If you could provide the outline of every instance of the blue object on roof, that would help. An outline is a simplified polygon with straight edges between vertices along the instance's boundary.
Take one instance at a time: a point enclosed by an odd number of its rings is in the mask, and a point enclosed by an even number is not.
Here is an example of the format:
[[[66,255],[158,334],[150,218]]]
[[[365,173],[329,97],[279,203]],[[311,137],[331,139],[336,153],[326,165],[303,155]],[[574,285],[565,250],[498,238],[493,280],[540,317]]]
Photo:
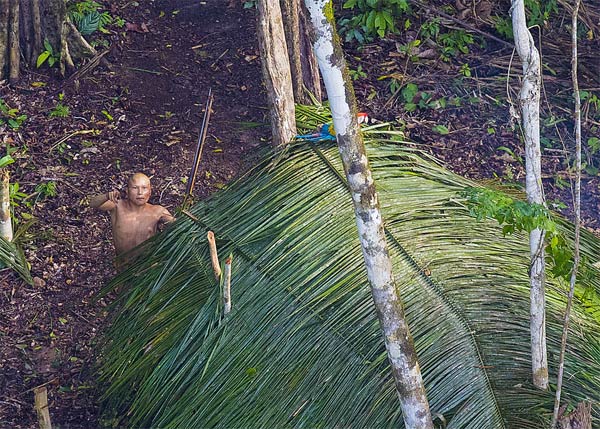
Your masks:
[[[320,127],[320,131],[315,133],[302,135],[297,135],[294,137],[298,140],[304,140],[314,142],[324,140],[336,141],[336,137],[330,132],[330,128],[331,124],[325,124]]]

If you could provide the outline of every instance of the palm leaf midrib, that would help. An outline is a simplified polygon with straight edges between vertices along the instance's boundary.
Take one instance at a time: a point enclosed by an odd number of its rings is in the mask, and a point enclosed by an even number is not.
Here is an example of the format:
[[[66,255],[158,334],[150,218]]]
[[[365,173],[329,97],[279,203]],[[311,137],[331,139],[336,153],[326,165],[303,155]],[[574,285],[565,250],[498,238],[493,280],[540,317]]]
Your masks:
[[[450,298],[445,295],[440,287],[427,275],[425,271],[420,265],[409,253],[389,229],[386,225],[384,220],[384,231],[388,239],[388,243],[392,245],[390,248],[396,250],[401,258],[419,277],[421,281],[443,304],[446,308],[450,310],[454,321],[468,334],[473,352],[479,363],[479,367],[483,368],[485,364],[482,353],[478,346],[473,330],[465,316],[457,309],[458,305]],[[324,163],[327,170],[336,177],[348,192],[351,198],[349,186],[345,178],[323,151],[313,146],[310,147]],[[486,387],[493,398],[496,415],[503,421],[500,406],[490,379],[486,371],[481,368],[479,372],[484,376]]]

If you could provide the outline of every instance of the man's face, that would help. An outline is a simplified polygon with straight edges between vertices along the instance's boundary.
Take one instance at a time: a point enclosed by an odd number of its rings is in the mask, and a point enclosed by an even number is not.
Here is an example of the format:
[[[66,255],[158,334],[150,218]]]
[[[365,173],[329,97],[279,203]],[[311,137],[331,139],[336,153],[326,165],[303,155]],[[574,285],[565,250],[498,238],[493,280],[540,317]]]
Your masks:
[[[145,205],[148,201],[150,197],[151,193],[151,188],[150,183],[148,178],[144,177],[135,177],[129,181],[127,191],[127,196],[130,201],[134,204],[140,206]]]

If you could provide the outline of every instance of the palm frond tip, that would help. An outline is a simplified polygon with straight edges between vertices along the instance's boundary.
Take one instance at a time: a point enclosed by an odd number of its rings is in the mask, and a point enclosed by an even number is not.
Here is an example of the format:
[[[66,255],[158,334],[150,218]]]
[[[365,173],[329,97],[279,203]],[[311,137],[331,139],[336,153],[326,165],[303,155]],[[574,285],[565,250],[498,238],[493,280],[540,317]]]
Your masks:
[[[220,427],[402,427],[402,420],[367,282],[351,206],[336,148],[299,145],[289,150],[284,158],[267,158],[256,173],[190,210],[199,222],[181,218],[169,231],[150,243],[148,257],[117,280],[128,293],[107,336],[101,375],[109,385],[104,405],[115,410],[128,410],[131,425],[167,428]],[[473,183],[452,174],[419,153],[385,141],[377,134],[378,141],[369,143],[370,160],[380,193],[395,274],[416,344],[432,410],[444,416],[448,428],[541,428],[552,408],[552,394],[534,390],[528,383],[530,368],[529,348],[528,249],[524,236],[503,237],[495,222],[476,222],[456,198],[458,191]],[[600,400],[600,341],[597,321],[580,305],[574,311],[565,387],[567,400]],[[221,255],[234,254],[231,314],[222,316],[219,287],[213,276],[205,238],[207,229],[214,231]],[[547,320],[551,368],[556,369],[565,289],[549,277]],[[588,252],[599,252],[599,242],[588,234],[583,238]],[[582,287],[599,292],[598,275]]]

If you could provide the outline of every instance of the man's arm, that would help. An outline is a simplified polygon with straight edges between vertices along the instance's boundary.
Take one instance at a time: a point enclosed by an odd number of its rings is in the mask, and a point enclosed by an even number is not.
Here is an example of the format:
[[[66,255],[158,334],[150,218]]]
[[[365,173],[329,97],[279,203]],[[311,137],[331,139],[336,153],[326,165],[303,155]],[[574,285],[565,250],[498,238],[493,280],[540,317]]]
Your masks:
[[[173,217],[167,209],[161,206],[160,216],[159,221],[161,223],[169,223],[175,221],[176,219],[177,218]]]
[[[120,198],[120,194],[119,191],[111,191],[103,194],[96,195],[90,198],[90,205],[92,208],[96,208],[103,211],[110,211],[116,208],[117,203]]]

